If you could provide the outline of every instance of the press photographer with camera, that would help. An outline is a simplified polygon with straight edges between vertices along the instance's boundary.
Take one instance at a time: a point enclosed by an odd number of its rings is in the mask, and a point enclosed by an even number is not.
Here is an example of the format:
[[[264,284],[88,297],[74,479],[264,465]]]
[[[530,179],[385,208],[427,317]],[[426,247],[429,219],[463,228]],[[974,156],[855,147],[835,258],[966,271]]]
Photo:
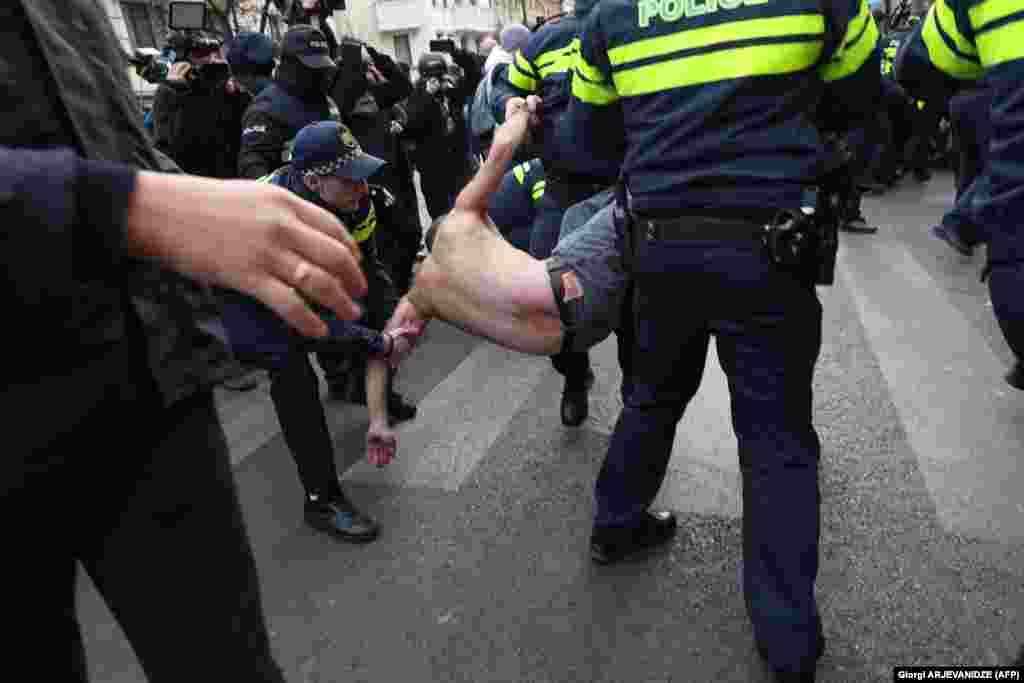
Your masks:
[[[463,107],[468,98],[472,96],[480,79],[480,67],[469,53],[455,49],[451,40],[431,41],[431,48],[443,48],[445,52],[433,51],[423,54],[418,63],[419,78],[407,104],[408,122],[405,129],[405,137],[415,144],[413,160],[420,173],[420,186],[431,218],[436,220],[453,206],[456,194],[466,182],[471,171]]]
[[[181,59],[171,66],[166,79],[158,86],[153,105],[155,146],[169,156],[187,173],[224,179],[237,177],[236,168],[242,129],[242,117],[250,99],[231,77],[231,70],[222,53],[222,40],[201,28],[176,28],[168,39],[168,44]]]

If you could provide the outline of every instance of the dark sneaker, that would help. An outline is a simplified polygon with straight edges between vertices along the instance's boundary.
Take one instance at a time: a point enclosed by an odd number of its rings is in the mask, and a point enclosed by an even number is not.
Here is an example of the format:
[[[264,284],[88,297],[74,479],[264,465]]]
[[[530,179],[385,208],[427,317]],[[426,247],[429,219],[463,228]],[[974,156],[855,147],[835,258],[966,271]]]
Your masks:
[[[855,217],[842,223],[839,229],[848,232],[862,234],[872,234],[877,233],[878,227],[868,225],[862,214],[858,213]]]
[[[962,256],[969,257],[973,256],[973,248],[961,239],[956,231],[940,224],[932,227],[931,231],[934,236],[940,239]]]
[[[1017,361],[1012,369],[1005,377],[1008,384],[1019,390],[1024,390],[1024,363]],[[1022,654],[1024,654],[1024,649],[1022,649]]]
[[[406,401],[402,395],[396,392],[391,392],[388,397],[387,405],[388,409],[388,413],[391,419],[398,423],[414,419],[417,414],[417,406]]]
[[[234,391],[243,392],[252,390],[258,387],[261,383],[266,374],[264,370],[256,368],[247,368],[241,367],[238,373],[228,377],[223,380],[222,385],[227,389]]]
[[[330,534],[344,541],[352,543],[365,543],[373,540],[379,535],[379,525],[372,519],[362,513],[342,494],[322,497],[315,494],[309,494],[306,498],[304,509],[305,521],[313,528]]]
[[[607,527],[594,529],[591,539],[591,557],[596,564],[605,565],[621,561],[642,551],[663,545],[673,538],[677,530],[677,518],[669,511],[647,511],[640,526],[635,528]]]

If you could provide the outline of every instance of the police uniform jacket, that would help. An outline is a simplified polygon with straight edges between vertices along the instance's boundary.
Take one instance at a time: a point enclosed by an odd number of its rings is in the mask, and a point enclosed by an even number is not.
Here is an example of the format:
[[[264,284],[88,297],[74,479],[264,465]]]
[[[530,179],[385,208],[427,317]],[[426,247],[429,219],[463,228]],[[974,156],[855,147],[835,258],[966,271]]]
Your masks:
[[[579,159],[578,141],[572,127],[562,128],[570,101],[572,68],[579,45],[579,32],[583,22],[577,15],[569,14],[548,22],[532,35],[525,46],[514,54],[513,62],[495,82],[494,113],[497,122],[504,121],[506,103],[512,97],[541,96],[543,103],[543,113],[538,138],[538,148],[549,175],[567,175],[570,171],[575,181],[604,185],[612,184],[618,174],[622,149],[611,146],[604,156],[590,155],[585,163],[573,163]]]
[[[290,161],[291,143],[299,131],[307,124],[332,118],[328,98],[320,92],[308,93],[301,92],[297,87],[281,80],[276,80],[259,94],[245,112],[242,125],[241,145],[238,163],[240,177],[255,179],[269,174]]]
[[[611,146],[626,144],[623,169],[636,211],[652,213],[710,212],[719,209],[768,209],[800,206],[805,189],[817,181],[826,152],[812,115],[821,98],[837,98],[847,116],[865,118],[873,114],[879,95],[878,31],[865,0],[603,0],[585,19],[573,75],[569,122],[581,153],[572,157],[586,166],[587,157]]]
[[[976,208],[976,219],[990,235],[988,254],[990,263],[1024,262],[1024,233],[1019,219],[1024,211],[1024,56],[1024,0],[937,0],[919,25],[897,55],[894,66],[897,80],[918,98],[944,101],[966,83],[984,77],[991,89],[991,138],[987,170],[990,192]]]

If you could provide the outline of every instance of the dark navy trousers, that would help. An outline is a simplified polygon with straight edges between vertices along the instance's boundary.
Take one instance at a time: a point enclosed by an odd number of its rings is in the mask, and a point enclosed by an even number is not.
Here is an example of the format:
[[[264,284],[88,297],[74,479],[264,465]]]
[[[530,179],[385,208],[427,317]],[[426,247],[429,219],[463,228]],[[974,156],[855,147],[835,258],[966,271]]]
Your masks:
[[[635,268],[633,384],[625,399],[596,488],[596,526],[635,526],[657,494],[665,475],[679,419],[701,382],[710,336],[715,335],[720,362],[728,378],[734,429],[737,437],[743,484],[743,574],[746,602],[761,653],[775,670],[796,671],[813,668],[820,643],[820,622],[814,592],[818,563],[820,493],[818,481],[819,440],[812,423],[812,378],[821,343],[821,306],[813,287],[776,268],[754,243],[643,241],[638,247]]]
[[[545,192],[540,202],[531,232],[529,252],[532,256],[539,259],[545,259],[549,257],[558,241],[561,229],[562,220],[568,207],[561,205],[550,192]],[[574,390],[583,390],[590,370],[589,354],[584,351],[565,351],[551,357],[554,368],[565,377],[567,388]]]

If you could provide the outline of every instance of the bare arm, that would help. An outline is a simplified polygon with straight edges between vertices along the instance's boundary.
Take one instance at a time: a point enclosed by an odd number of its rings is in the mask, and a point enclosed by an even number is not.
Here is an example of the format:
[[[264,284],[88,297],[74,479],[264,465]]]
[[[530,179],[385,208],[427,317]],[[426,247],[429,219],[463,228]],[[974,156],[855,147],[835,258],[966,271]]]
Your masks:
[[[451,213],[438,228],[430,254],[420,266],[413,289],[400,304],[390,326],[438,318],[511,349],[539,355],[551,355],[561,349],[563,333],[544,261],[538,260],[513,247],[504,240],[486,214],[489,197],[497,190],[518,146],[526,136],[533,112],[523,100],[509,100],[509,118],[496,131],[488,158],[478,173],[460,194]]]
[[[397,446],[396,434],[390,429],[387,410],[388,360],[371,358],[367,361],[366,376],[366,393],[370,422],[367,433],[367,458],[370,463],[380,467],[389,464],[395,453]]]

